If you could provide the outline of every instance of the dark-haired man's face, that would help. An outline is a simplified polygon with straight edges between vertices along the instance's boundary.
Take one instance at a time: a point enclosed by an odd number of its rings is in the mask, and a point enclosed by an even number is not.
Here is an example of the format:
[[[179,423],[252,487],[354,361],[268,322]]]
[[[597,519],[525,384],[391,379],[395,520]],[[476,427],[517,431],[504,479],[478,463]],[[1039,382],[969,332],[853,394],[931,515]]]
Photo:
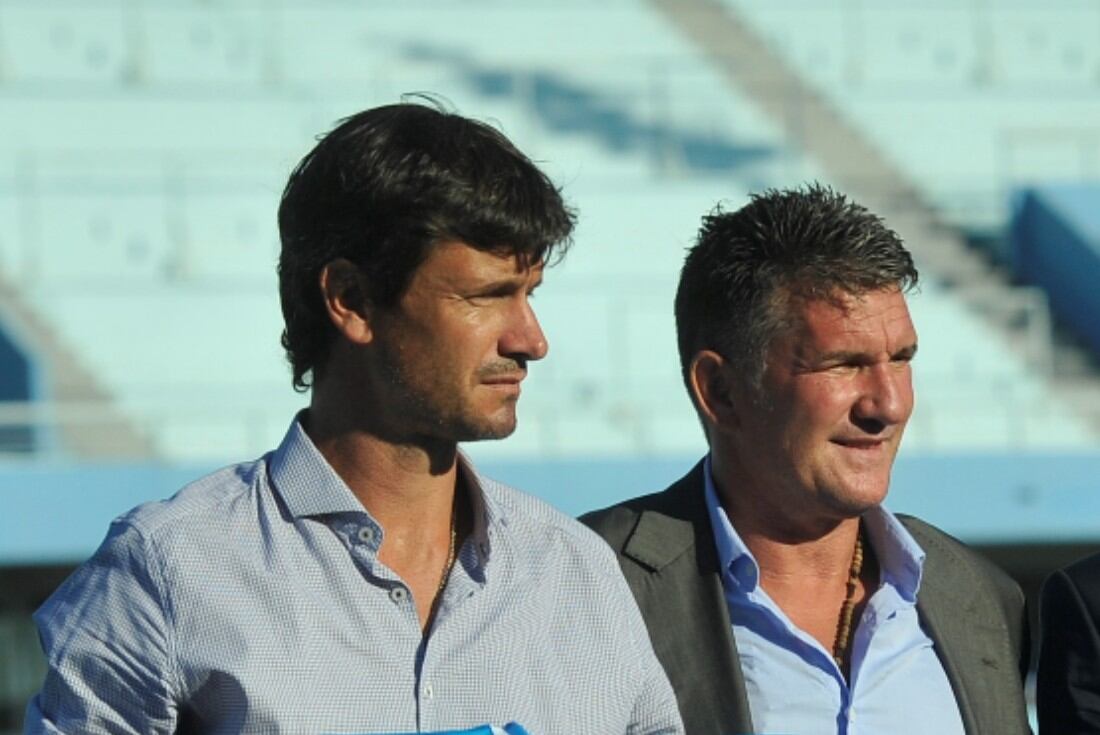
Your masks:
[[[773,338],[760,390],[753,400],[743,398],[731,446],[747,485],[755,489],[753,497],[761,511],[799,526],[854,516],[881,502],[886,495],[892,465],[914,403],[910,364],[918,342],[904,297],[897,289],[883,289],[857,296],[842,295],[839,305],[828,300],[792,301],[791,326]]]
[[[458,242],[436,244],[414,274],[405,293],[394,307],[376,313],[374,328],[384,395],[379,398],[391,415],[392,428],[406,434],[450,441],[465,441],[506,437],[517,427],[516,408],[528,361],[544,358],[549,346],[528,300],[542,278],[542,264],[524,269],[515,257],[481,251]]]

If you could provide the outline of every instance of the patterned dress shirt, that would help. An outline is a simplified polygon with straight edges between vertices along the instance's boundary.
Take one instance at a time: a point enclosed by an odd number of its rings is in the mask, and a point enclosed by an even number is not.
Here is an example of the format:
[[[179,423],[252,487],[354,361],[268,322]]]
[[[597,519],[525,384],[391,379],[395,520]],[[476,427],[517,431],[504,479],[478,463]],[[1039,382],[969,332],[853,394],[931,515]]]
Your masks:
[[[609,547],[589,530],[540,501],[477,475],[464,457],[460,462],[474,505],[474,530],[460,549],[429,634],[423,635],[409,588],[377,556],[385,533],[321,456],[296,419],[279,448],[256,461],[229,467],[189,485],[169,500],[143,505],[116,520],[98,551],[69,578],[35,615],[48,663],[46,682],[27,707],[25,733],[377,733],[446,731],[516,723],[532,735],[598,735],[682,732],[674,695],[650,645],[644,624]]]

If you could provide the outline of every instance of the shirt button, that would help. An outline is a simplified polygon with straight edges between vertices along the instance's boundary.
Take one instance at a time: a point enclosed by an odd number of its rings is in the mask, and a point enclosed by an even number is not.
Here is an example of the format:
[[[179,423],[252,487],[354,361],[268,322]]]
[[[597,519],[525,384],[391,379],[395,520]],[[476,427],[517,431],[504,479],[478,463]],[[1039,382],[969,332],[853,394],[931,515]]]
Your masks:
[[[357,534],[359,541],[368,544],[372,543],[374,539],[374,530],[368,526],[364,526],[359,529],[358,534]]]
[[[405,602],[408,596],[408,590],[402,586],[395,586],[390,590],[389,594],[391,601],[397,604],[400,604]]]
[[[425,699],[430,700],[434,698],[434,690],[431,684],[427,684],[423,690],[423,695]]]

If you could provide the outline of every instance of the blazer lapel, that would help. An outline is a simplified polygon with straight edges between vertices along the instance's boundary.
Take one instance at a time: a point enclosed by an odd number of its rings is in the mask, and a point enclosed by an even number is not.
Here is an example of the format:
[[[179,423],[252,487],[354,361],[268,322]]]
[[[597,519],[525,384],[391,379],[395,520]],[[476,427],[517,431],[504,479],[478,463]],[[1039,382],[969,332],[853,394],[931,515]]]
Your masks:
[[[676,689],[688,734],[751,733],[752,727],[748,700],[723,590],[714,541],[704,499],[703,466],[700,462],[690,473],[662,494],[662,503],[643,512],[622,553],[647,570],[636,589],[653,637],[654,647]]]
[[[927,554],[917,603],[918,613],[941,661],[955,694],[966,732],[970,735],[989,733],[1028,733],[1018,725],[1027,717],[1017,712],[1018,701],[1005,700],[1004,693],[1019,689],[1017,662],[1009,644],[1010,637],[997,610],[987,609],[995,596],[981,577],[972,570],[969,563],[910,523],[905,524]]]

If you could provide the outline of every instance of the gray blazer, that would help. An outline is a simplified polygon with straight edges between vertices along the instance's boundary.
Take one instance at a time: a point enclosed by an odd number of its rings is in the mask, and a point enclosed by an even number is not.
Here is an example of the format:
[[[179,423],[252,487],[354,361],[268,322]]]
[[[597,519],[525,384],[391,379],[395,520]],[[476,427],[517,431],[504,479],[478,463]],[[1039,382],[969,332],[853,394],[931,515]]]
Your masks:
[[[753,732],[746,691],[721,582],[715,545],[704,498],[703,462],[664,491],[588,514],[581,519],[606,539],[615,550],[647,624],[653,646],[674,687],[688,735],[728,735]],[[1011,735],[1030,732],[1022,684],[1027,668],[1029,645],[1024,598],[1019,588],[1004,572],[944,533],[916,519],[903,516],[903,523],[927,554],[917,608],[926,633],[931,638],[953,688],[968,735]]]

